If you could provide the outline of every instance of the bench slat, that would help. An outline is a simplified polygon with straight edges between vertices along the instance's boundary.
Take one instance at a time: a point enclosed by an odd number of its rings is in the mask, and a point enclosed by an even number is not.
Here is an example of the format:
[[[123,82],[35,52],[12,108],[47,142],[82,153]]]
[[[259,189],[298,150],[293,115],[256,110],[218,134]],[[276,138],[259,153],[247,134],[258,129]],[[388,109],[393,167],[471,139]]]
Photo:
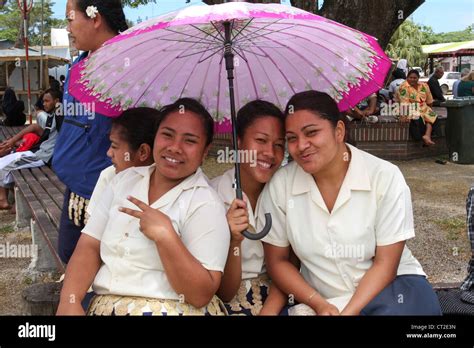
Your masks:
[[[19,171],[13,171],[12,174],[15,180],[15,184],[24,196],[27,203],[31,210],[38,227],[42,233],[45,240],[53,256],[59,271],[64,274],[65,268],[56,250],[58,242],[58,231],[44,211],[44,208],[38,200],[36,196],[30,188],[25,179]]]
[[[63,202],[64,198],[64,194],[60,192],[58,188],[54,185],[42,170],[41,170],[39,166],[38,168],[32,168],[31,171],[36,179],[38,181],[53,200],[55,202],[59,209],[62,209]]]
[[[66,191],[66,187],[59,179],[53,171],[47,166],[42,166],[41,169],[49,179],[58,189],[63,195]]]
[[[60,218],[61,214],[61,211],[41,185],[38,181],[36,181],[33,175],[29,169],[22,169],[21,172],[27,184],[38,199],[43,207],[42,210],[46,210],[51,218],[51,220],[56,227],[56,231],[59,227]]]

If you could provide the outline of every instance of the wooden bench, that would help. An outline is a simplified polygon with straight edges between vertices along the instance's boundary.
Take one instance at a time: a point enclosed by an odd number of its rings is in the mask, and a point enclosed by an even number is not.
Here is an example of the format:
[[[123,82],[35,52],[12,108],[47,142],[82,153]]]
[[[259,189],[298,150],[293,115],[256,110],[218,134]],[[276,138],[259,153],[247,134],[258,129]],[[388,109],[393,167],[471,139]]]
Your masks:
[[[0,129],[0,136],[2,141],[12,137],[13,136],[23,129],[25,128],[25,126],[11,127],[1,126]]]
[[[37,275],[48,273],[65,273],[65,267],[60,258],[57,251],[59,225],[64,197],[65,187],[49,167],[42,167],[18,170],[12,172],[15,184],[16,229],[30,227],[32,236],[32,244],[37,248],[30,265],[29,270],[36,279]],[[38,282],[26,288],[23,292],[23,313],[31,315],[54,315],[59,301],[59,294],[62,283],[50,282],[46,283]],[[9,127],[1,126],[0,131],[0,136],[2,140],[9,138],[21,131],[25,127]]]
[[[18,170],[12,172],[15,183],[16,227],[23,228],[30,225],[31,229],[33,244],[38,246],[38,250],[35,261],[33,259],[31,268],[39,272],[50,272],[57,271],[63,273],[65,269],[57,251],[58,235],[61,213],[64,197],[65,187],[48,166]]]
[[[65,267],[60,258],[57,251],[59,225],[64,197],[65,187],[47,165],[42,167],[18,170],[12,172],[15,184],[16,224],[17,228],[27,227],[29,223],[32,236],[32,244],[37,247],[37,251],[31,262],[29,269],[35,274],[51,273],[55,272],[64,273]],[[22,293],[23,301],[23,313],[27,315],[54,315],[58,306],[62,283],[52,282],[38,282],[24,289]]]

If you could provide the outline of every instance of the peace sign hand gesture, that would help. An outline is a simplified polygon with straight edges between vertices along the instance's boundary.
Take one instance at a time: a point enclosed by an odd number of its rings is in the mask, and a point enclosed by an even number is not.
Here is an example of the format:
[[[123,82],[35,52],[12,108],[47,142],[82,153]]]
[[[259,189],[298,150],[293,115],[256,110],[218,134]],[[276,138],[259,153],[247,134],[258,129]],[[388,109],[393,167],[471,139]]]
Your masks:
[[[152,208],[145,203],[129,195],[127,199],[139,208],[139,210],[129,209],[131,208],[120,207],[119,211],[123,212],[140,220],[140,230],[146,237],[155,242],[157,242],[168,234],[169,232],[174,230],[170,219],[168,216],[157,209]]]

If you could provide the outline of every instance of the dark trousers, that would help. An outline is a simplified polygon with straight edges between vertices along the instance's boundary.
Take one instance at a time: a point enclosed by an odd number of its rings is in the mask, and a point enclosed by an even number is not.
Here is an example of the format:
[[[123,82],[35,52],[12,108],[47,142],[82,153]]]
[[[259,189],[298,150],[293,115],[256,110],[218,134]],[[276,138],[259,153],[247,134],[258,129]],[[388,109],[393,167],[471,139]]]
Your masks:
[[[366,306],[361,311],[360,315],[404,315],[408,316],[425,315],[442,315],[441,309],[438,298],[431,286],[424,276],[418,275],[400,275],[381,292]]]
[[[75,225],[74,222],[69,219],[68,209],[69,205],[70,190],[66,189],[62,211],[60,222],[58,241],[58,253],[62,261],[67,264],[73,253],[77,243],[80,237],[82,229],[84,228],[84,225],[78,226]]]
[[[74,222],[69,219],[68,213],[70,190],[66,189],[60,222],[58,242],[58,253],[62,261],[66,264],[68,263],[73,253],[81,234],[84,225],[78,226],[75,225]],[[91,300],[95,294],[94,292],[86,294],[81,304],[84,310],[86,311]]]

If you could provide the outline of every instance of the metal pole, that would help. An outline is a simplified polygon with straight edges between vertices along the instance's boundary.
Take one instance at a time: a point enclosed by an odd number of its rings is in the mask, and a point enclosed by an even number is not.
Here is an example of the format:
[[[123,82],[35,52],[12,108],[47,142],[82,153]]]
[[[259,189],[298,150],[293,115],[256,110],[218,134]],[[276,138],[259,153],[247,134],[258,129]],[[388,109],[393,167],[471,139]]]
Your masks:
[[[223,23],[224,25],[225,36],[224,51],[224,55],[229,86],[229,92],[231,112],[233,139],[233,143],[234,153],[236,157],[235,170],[235,184],[236,198],[242,200],[243,198],[243,194],[241,185],[240,170],[240,157],[238,149],[235,102],[234,89],[234,55],[232,51],[231,23],[227,21]],[[262,231],[257,233],[251,233],[248,231],[243,231],[242,234],[247,238],[251,240],[259,240],[266,236],[270,231],[272,224],[271,213],[265,213],[265,225]]]
[[[231,118],[232,124],[234,155],[235,153],[236,159],[235,165],[236,197],[239,199],[243,199],[241,186],[240,175],[240,160],[239,156],[237,140],[236,119],[235,100],[234,91],[234,55],[232,51],[231,32],[230,26],[230,22],[224,23],[225,31],[225,52],[224,54],[228,80],[229,86],[229,91],[231,114]]]
[[[42,90],[44,89],[43,82],[44,84],[43,77],[44,77],[43,70],[44,65],[43,64],[43,56],[44,36],[44,0],[41,0],[41,37],[40,64],[40,88],[38,89]]]
[[[27,0],[23,0],[22,3],[18,2],[18,4],[23,15],[24,27],[24,40],[25,50],[26,62],[27,84],[27,103],[28,109],[27,107],[29,118],[30,124],[32,124],[31,105],[31,86],[29,66],[29,58],[28,35],[28,14],[31,8],[27,3]],[[32,2],[31,3],[32,6]]]

